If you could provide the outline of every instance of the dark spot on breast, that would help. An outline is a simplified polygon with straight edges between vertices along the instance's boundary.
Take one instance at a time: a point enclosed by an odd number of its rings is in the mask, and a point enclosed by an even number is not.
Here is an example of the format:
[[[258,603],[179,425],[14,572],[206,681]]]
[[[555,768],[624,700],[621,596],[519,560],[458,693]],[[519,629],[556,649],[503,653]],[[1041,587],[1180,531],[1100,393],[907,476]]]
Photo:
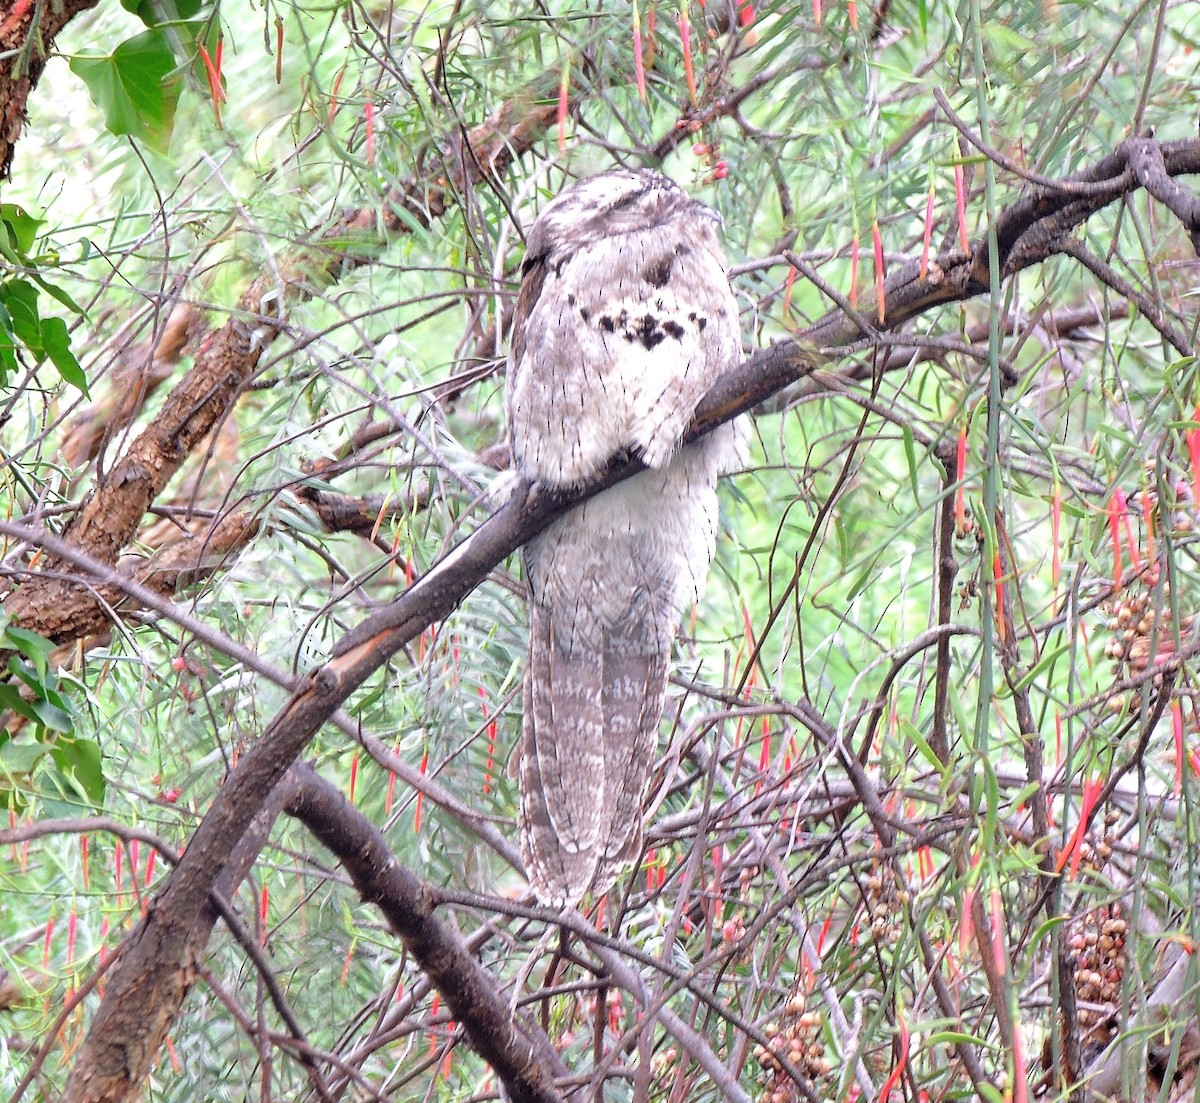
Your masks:
[[[567,301],[569,306],[574,306],[576,303],[576,296],[573,294],[568,294]]]
[[[682,243],[680,243],[675,246],[675,254],[678,256],[685,256],[691,253],[690,247]]]
[[[684,329],[679,323],[671,318],[664,322],[662,327],[664,332],[669,336],[677,340],[681,340],[684,334]]]
[[[698,330],[699,332],[703,332],[707,324],[707,319],[703,317],[699,317],[696,319]]]
[[[697,321],[697,316],[695,312],[690,312],[688,315],[688,320],[693,322],[693,323]]]
[[[651,350],[665,339],[665,335],[656,318],[650,314],[645,314],[637,323],[630,336],[639,340],[647,350]]]
[[[580,308],[579,312],[582,320],[586,323],[590,321],[590,311],[586,308]]]
[[[648,264],[643,270],[642,274],[644,279],[654,287],[661,288],[669,282],[674,256],[664,256]]]
[[[599,318],[598,321],[600,328],[609,333],[615,333],[616,325],[612,317],[605,315]]]

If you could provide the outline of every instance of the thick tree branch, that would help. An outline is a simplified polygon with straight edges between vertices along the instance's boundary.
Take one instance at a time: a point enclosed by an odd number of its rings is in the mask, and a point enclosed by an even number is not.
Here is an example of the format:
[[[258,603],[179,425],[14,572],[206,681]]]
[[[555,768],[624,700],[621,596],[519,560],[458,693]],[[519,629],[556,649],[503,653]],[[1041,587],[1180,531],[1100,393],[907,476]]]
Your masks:
[[[1090,216],[1144,186],[1141,177],[1151,181],[1160,192],[1171,189],[1177,206],[1183,203],[1174,190],[1174,177],[1200,172],[1200,140],[1192,139],[1161,143],[1149,138],[1130,138],[1092,166],[1063,178],[1054,186],[1035,186],[999,213],[996,226],[1001,277],[1009,277],[1060,252],[1061,240],[1088,220]],[[946,252],[930,263],[926,278],[920,278],[920,264],[913,260],[887,279],[885,287],[886,313],[879,329],[891,330],[939,305],[970,298],[988,291],[989,260],[986,236],[973,243],[969,253]],[[832,311],[799,335],[805,340],[821,347],[839,347],[869,335],[840,311]],[[874,298],[866,298],[859,303],[860,317],[877,317]],[[1070,185],[1091,185],[1082,194]]]
[[[553,1079],[569,1075],[546,1035],[534,1022],[520,1020],[510,1009],[491,976],[467,950],[455,929],[435,914],[433,897],[421,879],[395,859],[381,832],[335,788],[306,765],[298,762],[289,776],[290,795],[284,811],[303,822],[340,860],[362,898],[378,906],[393,930],[442,995],[478,1053],[491,1065],[517,1103],[561,1103]]]

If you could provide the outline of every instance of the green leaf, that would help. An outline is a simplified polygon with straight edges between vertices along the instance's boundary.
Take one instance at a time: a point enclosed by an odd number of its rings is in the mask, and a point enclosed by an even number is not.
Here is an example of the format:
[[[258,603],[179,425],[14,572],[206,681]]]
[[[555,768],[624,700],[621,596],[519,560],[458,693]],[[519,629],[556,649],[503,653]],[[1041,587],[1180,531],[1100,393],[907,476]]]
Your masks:
[[[19,254],[28,254],[32,249],[36,240],[38,227],[43,224],[43,220],[33,218],[19,204],[9,203],[0,203],[0,220],[4,223],[10,244]]]
[[[34,632],[11,625],[4,629],[3,638],[5,643],[14,647],[27,657],[33,664],[40,679],[45,680],[48,667],[47,660],[55,646],[53,642]]]
[[[4,302],[11,320],[11,329],[16,338],[37,355],[41,355],[41,324],[37,307],[38,292],[35,286],[24,280],[10,280],[0,288],[0,299]]]
[[[8,741],[0,750],[0,775],[15,776],[27,776],[32,773],[37,764],[46,753],[47,747],[44,743]]]
[[[45,695],[44,677],[19,654],[14,654],[9,657],[7,668],[9,673],[21,680],[40,697]]]
[[[1048,673],[1058,659],[1064,654],[1070,651],[1072,645],[1065,643],[1056,648],[1047,650],[1042,656],[1038,663],[1027,672],[1012,689],[1018,693],[1027,689],[1042,676]]]
[[[171,75],[175,67],[175,59],[166,36],[159,30],[149,30],[120,44],[111,55],[78,56],[72,59],[71,68],[86,84],[93,102],[103,111],[107,128],[115,135],[129,135],[163,152],[168,147],[180,90],[180,81]]]
[[[932,1033],[925,1041],[925,1045],[930,1046],[968,1045],[995,1048],[987,1039],[971,1034],[958,1031],[945,1030]]]
[[[46,700],[33,700],[33,709],[40,723],[48,730],[61,733],[71,732],[73,728],[73,718],[69,713]]]
[[[909,720],[901,720],[901,731],[929,764],[934,769],[941,775],[945,775],[947,767],[937,756],[929,745],[922,733]]]
[[[10,685],[0,685],[0,708],[9,710],[35,723],[41,723],[34,709],[34,702],[25,699],[17,689]]]
[[[909,479],[914,501],[920,506],[919,479],[915,443],[912,431],[908,425],[903,425],[902,430],[902,436],[905,453],[908,465]]]
[[[1012,807],[1019,808],[1032,800],[1039,790],[1043,788],[1042,783],[1035,781],[1026,784],[1012,796]],[[1030,872],[1036,874],[1036,852],[1028,848],[1023,851],[1014,851],[1014,853],[1023,854],[1029,863]]]
[[[60,796],[53,796],[46,792],[42,792],[39,796],[40,813],[41,818],[54,820],[71,818],[80,815],[80,801],[77,797],[73,799],[65,799]],[[59,793],[65,792],[69,786],[69,782],[56,774],[51,774],[49,778],[49,786],[54,792]]]
[[[122,7],[139,18],[148,27],[153,28],[182,22],[194,18],[200,11],[203,6],[203,0],[121,0]]]
[[[1015,31],[1005,23],[995,22],[986,22],[981,27],[984,37],[988,44],[1001,57],[1017,55],[1031,51],[1035,45],[1031,39]]]
[[[1030,946],[1036,946],[1048,935],[1052,932],[1054,928],[1068,924],[1071,920],[1071,916],[1055,916],[1039,925],[1035,931],[1030,941]]]
[[[106,787],[102,769],[100,748],[95,741],[83,739],[71,738],[59,740],[53,747],[51,752],[62,776],[70,781],[73,787],[86,797],[93,805],[99,805],[103,800]]]
[[[63,380],[80,390],[86,397],[88,393],[87,378],[81,366],[70,348],[70,339],[66,323],[59,317],[51,317],[43,320],[41,324],[41,343],[45,353],[54,364]]]
[[[40,287],[73,313],[81,316],[85,313],[83,309],[66,291],[44,279],[35,272],[30,274]]]

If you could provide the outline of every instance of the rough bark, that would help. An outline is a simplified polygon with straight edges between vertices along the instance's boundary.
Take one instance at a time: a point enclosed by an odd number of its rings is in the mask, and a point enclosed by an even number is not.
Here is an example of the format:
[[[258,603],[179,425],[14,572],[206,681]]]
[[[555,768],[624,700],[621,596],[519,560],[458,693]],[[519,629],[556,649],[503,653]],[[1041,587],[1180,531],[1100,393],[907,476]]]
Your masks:
[[[304,823],[320,841],[336,855],[363,899],[378,905],[393,930],[441,994],[478,1053],[491,1065],[516,1103],[560,1103],[561,1097],[552,1080],[568,1074],[544,1032],[533,1022],[523,1020],[509,1006],[492,977],[468,951],[454,928],[435,914],[432,892],[413,872],[396,861],[381,832],[335,788],[306,765],[298,762],[287,781],[291,794],[284,810]]]
[[[0,51],[6,56],[0,64],[0,181],[11,176],[15,147],[27,118],[29,97],[38,84],[54,41],[66,25],[79,14],[96,6],[99,0],[64,0],[60,3],[48,3],[43,0],[15,0],[0,7]]]

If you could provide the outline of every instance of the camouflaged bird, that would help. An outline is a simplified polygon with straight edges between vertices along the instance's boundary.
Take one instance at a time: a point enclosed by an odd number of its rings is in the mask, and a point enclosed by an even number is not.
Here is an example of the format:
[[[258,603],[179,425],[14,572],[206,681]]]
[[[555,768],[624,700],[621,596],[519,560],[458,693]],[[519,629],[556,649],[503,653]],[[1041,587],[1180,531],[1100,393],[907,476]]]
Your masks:
[[[619,169],[576,182],[544,208],[529,233],[509,352],[506,407],[514,467],[526,480],[566,489],[587,483],[621,453],[638,455],[649,468],[567,513],[526,546],[525,560],[530,593],[530,640],[520,752],[520,838],[530,882],[539,901],[557,906],[574,905],[590,890],[601,894],[640,853],[643,811],[662,716],[672,642],[682,609],[697,599],[713,553],[717,519],[716,478],[736,462],[744,428],[729,424],[685,447],[679,443],[701,396],[740,356],[739,319],[718,236],[719,215],[657,172]]]

